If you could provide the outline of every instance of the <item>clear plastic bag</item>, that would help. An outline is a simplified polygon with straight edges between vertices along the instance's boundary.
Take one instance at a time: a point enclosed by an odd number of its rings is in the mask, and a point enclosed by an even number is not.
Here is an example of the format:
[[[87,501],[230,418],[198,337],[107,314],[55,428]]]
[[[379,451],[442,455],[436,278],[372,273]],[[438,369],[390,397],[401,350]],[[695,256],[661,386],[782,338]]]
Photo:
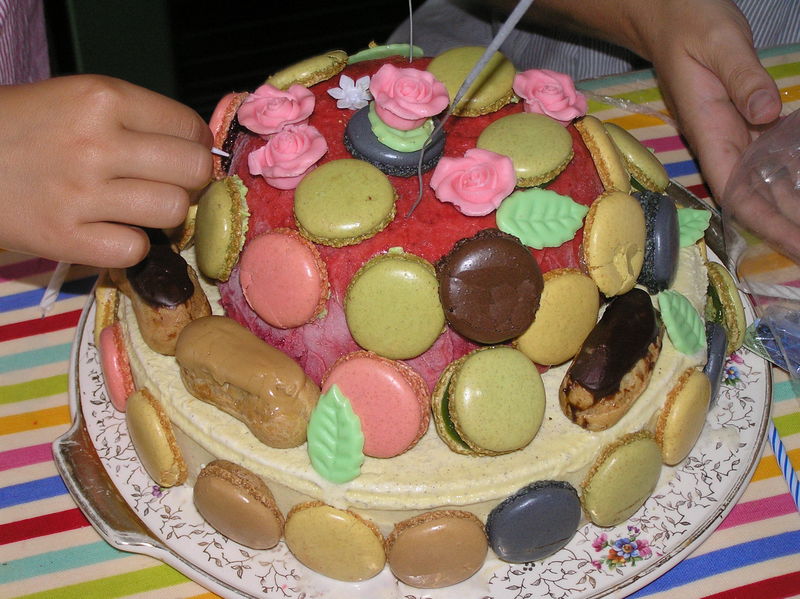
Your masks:
[[[746,344],[789,372],[791,376],[800,379],[800,268],[796,249],[800,243],[800,234],[793,233],[787,225],[793,221],[800,228],[800,110],[785,117],[751,144],[742,156],[726,188],[723,215],[726,244],[731,268],[736,274],[742,289],[751,295],[758,319],[748,329]],[[780,231],[777,239],[766,243],[758,234],[758,230]]]

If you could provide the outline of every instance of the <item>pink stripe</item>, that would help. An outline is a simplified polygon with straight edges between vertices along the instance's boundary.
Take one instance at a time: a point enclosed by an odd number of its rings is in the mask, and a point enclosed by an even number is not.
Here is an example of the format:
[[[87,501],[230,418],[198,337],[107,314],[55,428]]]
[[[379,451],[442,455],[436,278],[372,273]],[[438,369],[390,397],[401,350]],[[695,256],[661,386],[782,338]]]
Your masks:
[[[26,447],[0,452],[0,471],[51,461],[53,459],[51,446],[48,442],[43,444]]]
[[[797,509],[789,492],[781,495],[765,498],[748,502],[740,503],[734,507],[724,521],[719,525],[718,530],[746,524],[796,512]]]
[[[685,150],[686,146],[685,145],[679,136],[671,136],[667,137],[655,138],[640,141],[644,146],[649,148],[658,153],[662,152],[680,150]]]
[[[19,279],[54,270],[57,263],[51,260],[40,258],[31,259],[9,264],[4,266],[0,266],[0,283]]]

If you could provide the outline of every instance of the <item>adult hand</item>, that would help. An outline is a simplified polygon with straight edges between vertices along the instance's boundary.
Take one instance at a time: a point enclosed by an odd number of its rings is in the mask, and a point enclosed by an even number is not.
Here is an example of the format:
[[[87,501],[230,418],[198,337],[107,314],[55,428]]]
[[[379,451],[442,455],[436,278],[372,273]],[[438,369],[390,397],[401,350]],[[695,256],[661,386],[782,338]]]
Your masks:
[[[210,180],[212,165],[210,129],[195,112],[180,103],[124,81],[101,76],[83,75],[57,78],[31,84],[0,87],[0,149],[0,207],[5,215],[0,222],[0,246],[57,260],[106,267],[130,267],[144,257],[149,247],[147,236],[139,227],[168,228],[183,223],[193,190],[198,190]]]

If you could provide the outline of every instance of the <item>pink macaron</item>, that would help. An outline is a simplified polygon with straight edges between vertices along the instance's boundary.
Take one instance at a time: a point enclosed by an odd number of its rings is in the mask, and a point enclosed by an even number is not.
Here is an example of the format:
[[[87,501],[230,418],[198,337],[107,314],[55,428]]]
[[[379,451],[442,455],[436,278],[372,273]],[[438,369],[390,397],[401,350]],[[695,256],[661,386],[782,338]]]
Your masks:
[[[430,402],[429,389],[420,375],[409,366],[402,362],[388,359],[367,351],[357,351],[341,357],[331,368],[325,376],[322,383],[323,394],[335,383],[349,401],[354,412],[359,416],[364,437],[364,454],[375,458],[389,458],[401,454],[414,446],[427,430],[430,418]]]
[[[326,266],[315,246],[292,229],[273,229],[251,240],[246,244],[240,258],[240,281],[246,301],[263,320],[274,327],[285,329],[297,327],[312,321],[324,312],[330,292]]]
[[[99,336],[101,365],[106,386],[112,404],[118,411],[125,412],[128,398],[135,390],[133,379],[128,356],[124,341],[120,323],[118,321],[103,328]]]

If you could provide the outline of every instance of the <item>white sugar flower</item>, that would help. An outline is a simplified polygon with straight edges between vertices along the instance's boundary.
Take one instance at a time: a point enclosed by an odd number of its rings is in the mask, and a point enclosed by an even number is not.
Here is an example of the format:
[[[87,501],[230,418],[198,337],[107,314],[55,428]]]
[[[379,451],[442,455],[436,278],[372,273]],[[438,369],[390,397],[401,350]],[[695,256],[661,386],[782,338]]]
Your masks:
[[[369,86],[370,80],[369,76],[363,76],[354,82],[352,78],[343,74],[340,76],[339,87],[329,89],[328,93],[337,100],[337,107],[341,109],[346,109],[357,110],[366,106],[371,99],[371,95],[369,91]]]

